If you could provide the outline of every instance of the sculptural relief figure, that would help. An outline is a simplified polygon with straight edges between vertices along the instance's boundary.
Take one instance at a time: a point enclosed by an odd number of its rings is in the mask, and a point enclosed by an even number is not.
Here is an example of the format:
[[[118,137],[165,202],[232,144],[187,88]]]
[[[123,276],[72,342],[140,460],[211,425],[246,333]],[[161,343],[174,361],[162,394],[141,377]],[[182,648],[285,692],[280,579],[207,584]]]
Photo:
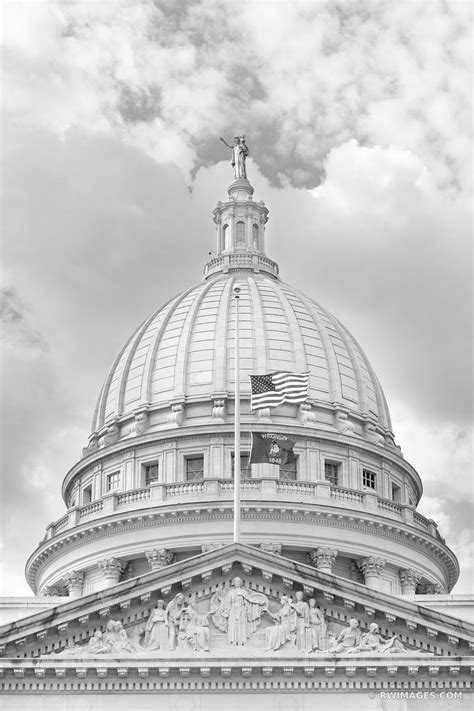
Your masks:
[[[96,630],[93,635],[89,640],[87,647],[84,653],[88,655],[93,655],[106,653],[110,653],[110,648],[104,645],[103,633],[99,630]]]
[[[181,617],[186,610],[185,599],[184,595],[182,593],[178,593],[166,607],[166,615],[169,627],[169,635],[168,646],[169,650],[174,650],[176,646],[180,629],[180,621]]]
[[[229,144],[221,137],[220,139],[226,146],[232,150],[232,156],[231,163],[234,169],[234,179],[246,179],[246,159],[249,154],[249,150],[245,142],[245,135],[234,137],[234,144],[233,146]]]
[[[128,654],[139,650],[140,649],[128,639],[127,633],[120,621],[108,620],[106,627],[106,631],[103,637],[104,648],[108,649],[106,653],[117,654],[127,653]]]
[[[330,643],[329,651],[334,654],[344,653],[345,654],[352,652],[359,644],[361,639],[361,634],[358,621],[353,618],[350,621],[348,626],[337,636],[335,640]]]
[[[195,598],[191,597],[187,607],[185,613],[182,617],[185,621],[185,636],[194,651],[209,651],[210,645],[209,619],[210,612],[203,614],[199,613]]]
[[[163,600],[158,600],[156,606],[151,612],[146,625],[145,632],[144,646],[149,650],[158,649],[162,651],[167,651],[168,647],[169,626],[168,619]]]
[[[268,599],[264,594],[251,591],[243,587],[241,578],[237,577],[232,580],[232,587],[224,591],[215,592],[211,600],[212,619],[216,627],[227,633],[227,639],[230,645],[244,645],[259,625],[261,616],[268,605]]]
[[[290,605],[296,614],[296,646],[299,650],[304,652],[307,651],[307,628],[309,624],[309,604],[303,600],[303,592],[297,591],[295,597],[295,601],[294,603],[290,601]]]
[[[327,643],[327,625],[323,614],[320,609],[316,606],[316,600],[312,597],[308,603],[309,610],[308,613],[308,625],[306,631],[306,651],[311,652],[318,650],[322,651],[326,649]]]
[[[350,653],[360,652],[364,653],[365,652],[382,654],[393,653],[402,653],[408,651],[404,646],[396,635],[387,640],[382,637],[379,632],[379,626],[375,623],[371,623],[369,626],[368,632],[362,634],[360,644],[352,650],[350,650]]]
[[[283,595],[280,600],[280,608],[278,612],[272,613],[267,609],[268,614],[272,617],[275,625],[265,630],[265,649],[268,651],[275,651],[281,648],[286,642],[294,640],[294,634],[297,623],[296,620],[297,615],[294,606],[289,597]]]

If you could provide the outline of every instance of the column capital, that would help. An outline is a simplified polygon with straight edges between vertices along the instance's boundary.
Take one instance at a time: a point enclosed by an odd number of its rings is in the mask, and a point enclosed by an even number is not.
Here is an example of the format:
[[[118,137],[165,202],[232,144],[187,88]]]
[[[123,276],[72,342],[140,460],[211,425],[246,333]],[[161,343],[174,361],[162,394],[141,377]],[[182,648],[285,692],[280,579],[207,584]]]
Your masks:
[[[369,556],[364,558],[359,559],[358,564],[360,568],[363,572],[365,577],[366,575],[379,577],[381,575],[382,571],[386,564],[385,559],[377,556]]]
[[[403,569],[399,572],[402,588],[402,594],[411,594],[416,592],[416,588],[421,578],[421,574],[416,571],[412,569]]]
[[[175,554],[171,551],[165,548],[161,549],[155,549],[151,549],[145,552],[146,557],[151,570],[158,570],[174,562]]]
[[[112,557],[108,558],[105,558],[99,561],[98,562],[98,566],[102,573],[105,578],[117,578],[117,583],[123,568],[123,563],[119,559]]]
[[[319,570],[323,572],[327,572],[331,573],[334,563],[338,553],[337,549],[329,547],[318,547],[308,553],[309,562]]]
[[[69,597],[79,597],[82,595],[84,579],[84,573],[76,570],[72,570],[67,572],[64,576],[64,581],[69,593]]]

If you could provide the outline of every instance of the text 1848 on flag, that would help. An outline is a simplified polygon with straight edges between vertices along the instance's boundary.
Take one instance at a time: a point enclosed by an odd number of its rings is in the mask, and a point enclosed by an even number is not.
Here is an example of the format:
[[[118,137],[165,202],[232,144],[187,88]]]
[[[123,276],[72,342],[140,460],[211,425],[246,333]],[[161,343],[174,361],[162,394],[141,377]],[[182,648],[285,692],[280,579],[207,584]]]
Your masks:
[[[286,402],[298,404],[303,402],[307,399],[308,395],[309,372],[299,373],[294,373],[282,371],[278,371],[273,373],[262,375],[251,375],[251,410],[261,409],[271,407],[275,407]]]

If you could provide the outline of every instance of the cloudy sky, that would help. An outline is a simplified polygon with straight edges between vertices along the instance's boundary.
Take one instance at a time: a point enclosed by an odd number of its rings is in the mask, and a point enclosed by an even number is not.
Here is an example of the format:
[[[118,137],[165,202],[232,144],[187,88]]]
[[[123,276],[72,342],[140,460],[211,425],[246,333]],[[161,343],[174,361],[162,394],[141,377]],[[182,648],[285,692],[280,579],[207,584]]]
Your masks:
[[[22,567],[49,523],[64,514],[59,484],[87,441],[94,404],[110,363],[134,327],[167,298],[198,281],[215,236],[210,214],[232,177],[227,151],[217,139],[245,132],[251,153],[247,170],[259,196],[271,210],[266,251],[279,262],[282,278],[315,298],[340,318],[363,346],[381,380],[391,407],[397,441],[423,478],[425,493],[419,511],[435,520],[459,558],[463,572],[455,592],[469,592],[473,570],[470,516],[473,502],[471,431],[472,332],[470,176],[471,172],[470,3],[431,0],[388,2],[185,1],[59,2],[3,2],[2,164],[2,495],[3,595],[29,594]]]

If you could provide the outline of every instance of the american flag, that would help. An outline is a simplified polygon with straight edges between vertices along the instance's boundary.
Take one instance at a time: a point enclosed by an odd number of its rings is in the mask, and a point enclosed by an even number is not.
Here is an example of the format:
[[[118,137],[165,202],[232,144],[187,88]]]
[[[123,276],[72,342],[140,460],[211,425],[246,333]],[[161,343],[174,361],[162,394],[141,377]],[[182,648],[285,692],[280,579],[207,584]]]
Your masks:
[[[275,407],[285,402],[294,403],[299,403],[303,402],[307,399],[308,395],[309,372],[299,373],[294,373],[282,371],[278,371],[273,373],[264,375],[251,375],[251,410],[261,409],[269,407]]]

